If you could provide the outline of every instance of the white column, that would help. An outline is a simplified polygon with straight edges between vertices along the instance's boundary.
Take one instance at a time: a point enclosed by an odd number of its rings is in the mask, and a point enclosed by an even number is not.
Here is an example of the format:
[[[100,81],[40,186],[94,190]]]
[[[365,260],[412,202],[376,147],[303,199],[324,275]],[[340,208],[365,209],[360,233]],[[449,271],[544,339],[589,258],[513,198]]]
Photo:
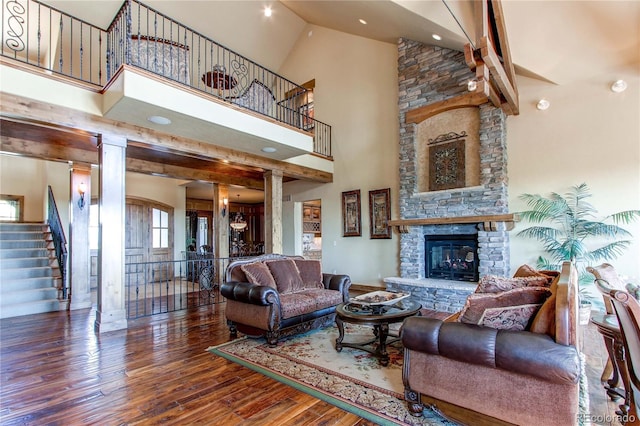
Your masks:
[[[69,270],[68,274],[70,286],[70,310],[91,308],[90,265],[89,230],[91,197],[91,164],[80,164],[74,163],[70,169],[70,192],[71,196],[69,234]],[[84,194],[80,193],[82,188]]]
[[[265,172],[264,176],[265,198],[265,253],[282,253],[283,248],[282,227],[282,191],[283,175],[281,171],[277,170]]]
[[[98,305],[96,315],[95,330],[100,333],[127,328],[125,297],[125,201],[126,138],[103,134],[98,146],[100,167],[99,180],[100,193],[99,212],[98,288]]]
[[[229,190],[228,186],[215,183],[213,185],[213,220],[214,232],[213,236],[215,245],[214,250],[214,256],[218,259],[224,259],[229,257],[229,200]],[[219,260],[216,270],[216,282],[220,283],[223,281],[226,267],[225,260]],[[224,199],[227,199],[227,206],[224,205]],[[225,210],[223,215],[223,209]]]

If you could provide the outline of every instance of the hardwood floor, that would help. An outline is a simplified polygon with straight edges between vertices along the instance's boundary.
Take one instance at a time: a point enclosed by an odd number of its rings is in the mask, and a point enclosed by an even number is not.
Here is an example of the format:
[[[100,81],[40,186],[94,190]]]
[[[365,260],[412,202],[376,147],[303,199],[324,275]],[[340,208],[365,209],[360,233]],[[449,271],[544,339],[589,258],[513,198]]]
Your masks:
[[[210,306],[129,321],[129,329],[97,335],[93,330],[95,310],[84,310],[33,315],[0,320],[0,424],[5,425],[23,424],[42,425],[98,424],[102,425],[137,424],[299,425],[372,425],[372,423],[243,367],[206,352],[207,347],[228,341],[229,337],[224,318],[224,303]],[[604,347],[597,331],[587,329],[585,345],[589,367],[592,415],[612,416],[615,405],[608,400],[599,382]],[[594,421],[593,424],[620,424]]]

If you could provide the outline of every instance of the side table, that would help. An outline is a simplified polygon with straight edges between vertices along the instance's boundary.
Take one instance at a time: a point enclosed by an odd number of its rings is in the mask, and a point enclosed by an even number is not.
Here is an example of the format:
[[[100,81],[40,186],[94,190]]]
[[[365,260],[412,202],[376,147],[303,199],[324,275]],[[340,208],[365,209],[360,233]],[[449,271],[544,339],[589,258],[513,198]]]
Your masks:
[[[611,377],[607,381],[608,369],[606,366],[603,375],[602,380],[607,380],[606,388],[608,396],[613,400],[624,398],[624,403],[619,406],[620,410],[617,414],[626,415],[628,412],[631,400],[629,377],[626,364],[625,352],[623,339],[617,319],[616,314],[607,314],[600,312],[593,312],[590,321],[597,327],[598,331],[602,334],[607,351],[609,355],[609,361],[613,367]],[[621,378],[624,388],[622,389],[618,387]]]

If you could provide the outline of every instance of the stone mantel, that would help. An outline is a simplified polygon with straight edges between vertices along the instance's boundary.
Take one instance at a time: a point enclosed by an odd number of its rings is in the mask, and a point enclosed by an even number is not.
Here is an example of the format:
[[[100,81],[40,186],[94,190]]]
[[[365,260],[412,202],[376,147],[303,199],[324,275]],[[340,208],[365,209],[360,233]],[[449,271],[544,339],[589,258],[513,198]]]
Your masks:
[[[425,218],[400,219],[388,221],[389,226],[396,226],[401,234],[408,232],[408,226],[440,225],[445,224],[476,224],[480,223],[484,225],[484,230],[488,231],[497,229],[497,223],[505,223],[507,232],[512,230],[515,224],[519,219],[517,215],[513,214],[498,214],[494,215],[467,216],[453,217]]]

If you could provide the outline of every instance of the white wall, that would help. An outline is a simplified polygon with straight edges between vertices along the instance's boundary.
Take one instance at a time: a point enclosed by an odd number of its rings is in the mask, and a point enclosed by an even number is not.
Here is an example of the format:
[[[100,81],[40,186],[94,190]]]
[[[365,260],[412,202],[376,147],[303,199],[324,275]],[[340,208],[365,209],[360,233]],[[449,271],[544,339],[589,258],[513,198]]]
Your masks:
[[[392,217],[397,217],[398,181],[398,144],[397,45],[379,42],[320,27],[308,25],[279,72],[294,81],[304,82],[315,78],[314,98],[316,119],[332,125],[334,166],[334,182],[329,184],[313,184],[299,181],[285,184],[283,193],[291,195],[293,201],[322,199],[322,257],[324,272],[348,273],[354,283],[368,285],[383,285],[382,278],[397,275],[399,237],[395,234],[389,240],[370,240],[369,231],[368,191],[391,187]],[[342,237],[341,192],[361,189],[362,237]]]
[[[518,78],[521,115],[509,117],[507,121],[508,159],[510,211],[526,210],[526,206],[517,197],[523,193],[534,193],[546,195],[552,192],[564,193],[571,186],[586,183],[593,193],[591,202],[603,216],[623,210],[640,209],[640,96],[640,77],[637,70],[625,73],[621,72],[571,84],[555,85],[523,77]],[[535,259],[542,253],[540,244],[514,235],[529,224],[519,223],[511,233],[511,262],[512,272],[523,263],[535,264]],[[633,245],[619,258],[611,262],[621,274],[640,279],[640,222],[624,227],[633,233]],[[624,93],[616,94],[609,89],[611,81],[623,77],[630,85]],[[535,105],[542,96],[552,103],[547,111],[537,111]]]

